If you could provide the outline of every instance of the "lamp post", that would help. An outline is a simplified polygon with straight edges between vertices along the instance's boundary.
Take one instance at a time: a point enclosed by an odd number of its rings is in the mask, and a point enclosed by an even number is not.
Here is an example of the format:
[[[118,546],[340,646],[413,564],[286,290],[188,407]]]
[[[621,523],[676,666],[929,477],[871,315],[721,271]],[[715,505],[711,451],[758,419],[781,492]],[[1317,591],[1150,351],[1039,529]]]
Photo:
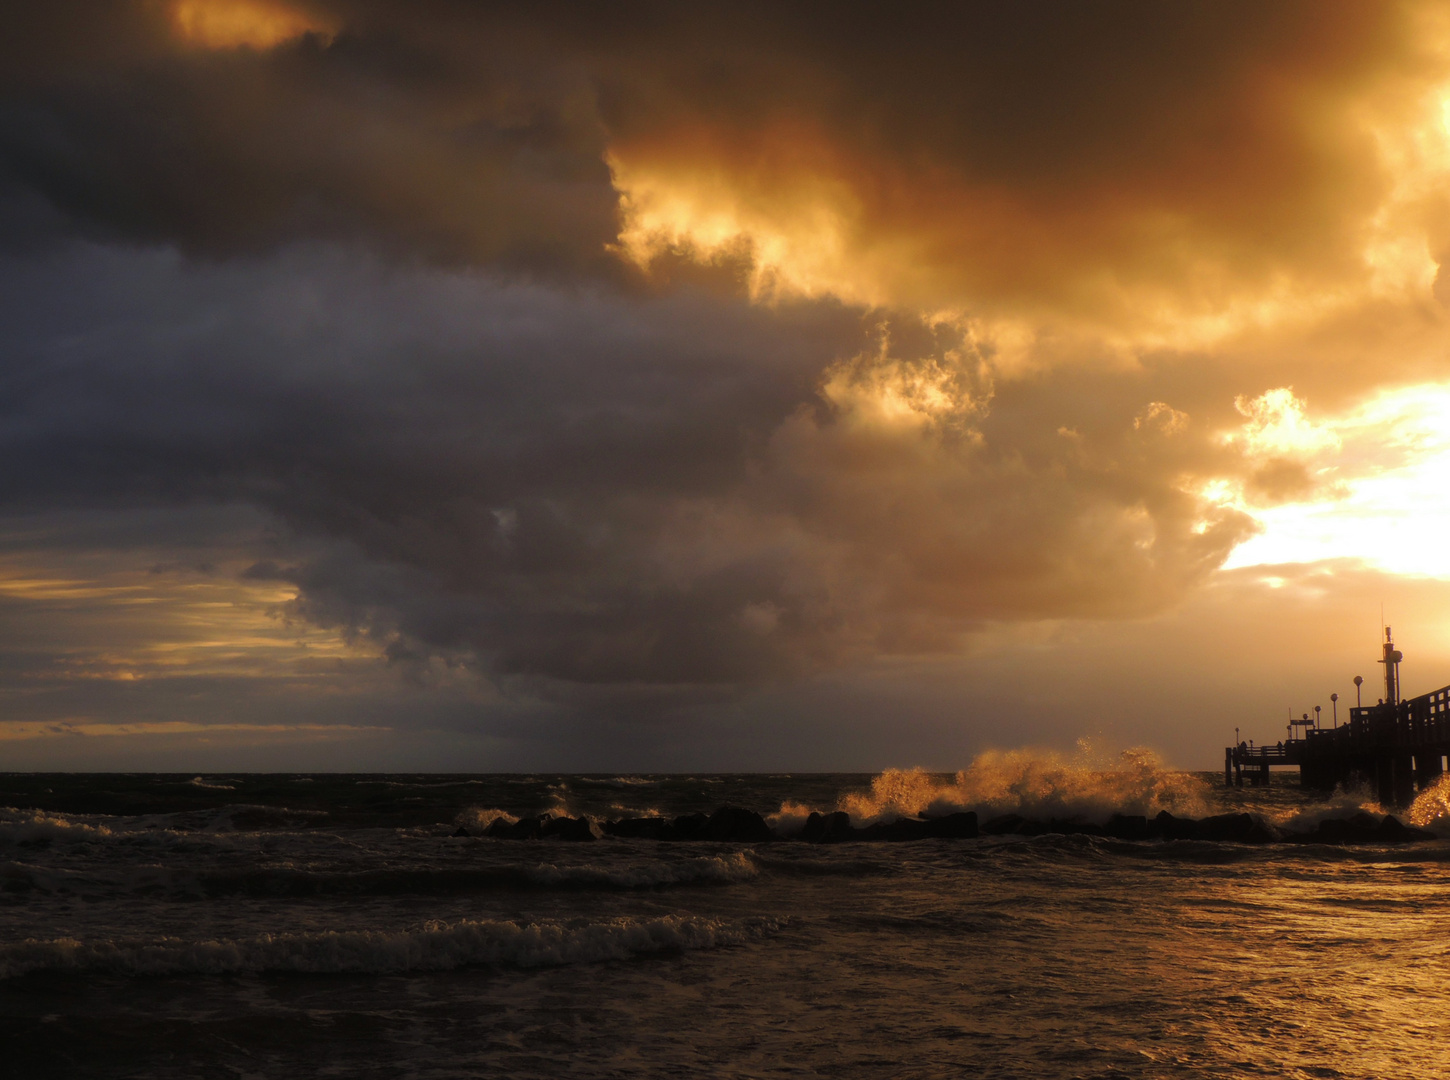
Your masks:
[[[1337,693],[1331,693],[1331,700],[1333,711],[1333,725],[1336,730],[1337,728],[1337,701],[1338,697]]]
[[[1314,727],[1316,731],[1319,729],[1321,706],[1315,704],[1314,708],[1315,718],[1314,723]]]
[[[1353,680],[1356,687],[1357,708],[1362,708],[1362,701],[1360,697],[1360,688],[1363,682],[1363,676],[1356,675]]]

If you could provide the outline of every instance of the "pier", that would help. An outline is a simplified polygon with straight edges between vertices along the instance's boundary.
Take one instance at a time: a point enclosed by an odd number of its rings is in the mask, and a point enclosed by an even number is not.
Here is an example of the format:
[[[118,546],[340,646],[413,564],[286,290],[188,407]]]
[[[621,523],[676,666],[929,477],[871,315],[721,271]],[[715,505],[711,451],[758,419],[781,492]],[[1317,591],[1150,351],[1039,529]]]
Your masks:
[[[1232,786],[1266,785],[1274,766],[1298,766],[1301,787],[1329,791],[1340,785],[1369,784],[1383,806],[1406,806],[1447,771],[1450,760],[1450,686],[1414,698],[1400,699],[1398,666],[1403,656],[1395,647],[1388,627],[1381,662],[1385,667],[1385,697],[1375,705],[1350,708],[1348,723],[1325,728],[1317,720],[1290,721],[1290,740],[1274,745],[1256,746],[1243,742],[1225,749],[1225,783]]]

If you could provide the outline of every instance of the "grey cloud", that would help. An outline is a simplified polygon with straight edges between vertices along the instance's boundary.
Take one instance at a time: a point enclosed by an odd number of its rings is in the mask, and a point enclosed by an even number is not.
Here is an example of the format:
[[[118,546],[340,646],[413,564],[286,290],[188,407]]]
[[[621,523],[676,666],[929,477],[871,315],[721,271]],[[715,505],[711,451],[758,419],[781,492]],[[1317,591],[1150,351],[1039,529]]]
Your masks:
[[[1208,574],[1246,529],[1233,517],[1196,530],[1198,508],[1174,486],[1183,458],[1133,449],[1132,418],[1144,401],[1136,380],[1107,375],[1098,383],[1108,420],[1091,454],[1057,436],[1053,387],[995,389],[977,359],[940,331],[896,321],[892,349],[916,354],[900,361],[879,356],[880,319],[827,302],[767,308],[688,290],[655,299],[512,284],[489,275],[399,269],[338,249],[297,249],[274,258],[194,266],[169,253],[80,248],[5,264],[2,310],[11,357],[0,379],[0,508],[44,514],[63,508],[249,504],[280,524],[271,541],[253,532],[236,540],[254,578],[290,580],[300,591],[289,615],[372,642],[404,668],[421,672],[436,659],[555,696],[623,686],[702,687],[768,681],[883,653],[946,650],[989,619],[1158,611]],[[938,378],[966,404],[960,416],[883,428],[852,404],[853,381],[883,375]]]

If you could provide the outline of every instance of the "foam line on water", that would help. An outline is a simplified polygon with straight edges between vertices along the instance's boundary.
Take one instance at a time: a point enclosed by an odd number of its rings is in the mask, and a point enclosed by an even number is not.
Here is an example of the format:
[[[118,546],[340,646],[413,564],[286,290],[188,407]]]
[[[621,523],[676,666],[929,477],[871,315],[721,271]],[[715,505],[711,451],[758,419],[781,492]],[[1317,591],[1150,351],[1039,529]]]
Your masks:
[[[262,935],[238,939],[189,940],[178,938],[86,942],[77,939],[29,940],[0,946],[0,980],[39,971],[78,974],[96,972],[130,975],[234,974],[251,972],[366,973],[449,970],[478,964],[528,968],[616,961],[647,954],[717,948],[756,941],[778,930],[782,921],[763,917],[735,923],[691,916],[670,915],[648,919],[616,919],[584,923],[480,921],[428,924],[416,930],[398,932],[346,931]]]

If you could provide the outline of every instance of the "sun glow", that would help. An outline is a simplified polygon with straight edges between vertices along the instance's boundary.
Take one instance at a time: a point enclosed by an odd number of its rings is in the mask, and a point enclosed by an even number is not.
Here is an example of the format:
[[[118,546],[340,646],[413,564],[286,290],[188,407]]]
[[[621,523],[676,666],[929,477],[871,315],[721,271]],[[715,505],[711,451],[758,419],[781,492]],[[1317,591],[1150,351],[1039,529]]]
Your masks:
[[[1304,414],[1304,403],[1275,390],[1279,421],[1261,424],[1263,412],[1250,416],[1248,440],[1256,438],[1273,452],[1296,451],[1322,481],[1318,496],[1262,508],[1251,505],[1242,488],[1220,485],[1213,492],[1221,501],[1253,514],[1264,530],[1234,551],[1225,568],[1352,558],[1392,573],[1450,578],[1450,458],[1450,383],[1393,389],[1345,415],[1310,422]]]

